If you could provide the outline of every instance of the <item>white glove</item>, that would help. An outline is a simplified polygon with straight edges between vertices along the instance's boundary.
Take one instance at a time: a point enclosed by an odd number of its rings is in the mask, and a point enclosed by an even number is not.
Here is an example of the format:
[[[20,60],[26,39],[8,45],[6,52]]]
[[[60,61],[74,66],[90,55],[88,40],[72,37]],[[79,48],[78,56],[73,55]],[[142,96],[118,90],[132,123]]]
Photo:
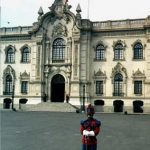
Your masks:
[[[83,129],[83,134],[84,136],[88,136],[89,132],[90,131],[84,130]]]
[[[95,136],[95,135],[94,131],[89,131],[88,136]]]

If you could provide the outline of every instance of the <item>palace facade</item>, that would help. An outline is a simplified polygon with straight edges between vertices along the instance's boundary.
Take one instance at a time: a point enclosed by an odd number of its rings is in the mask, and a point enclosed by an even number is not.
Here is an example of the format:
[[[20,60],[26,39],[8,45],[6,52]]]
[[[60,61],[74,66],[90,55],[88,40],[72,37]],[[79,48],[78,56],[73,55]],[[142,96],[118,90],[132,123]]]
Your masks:
[[[6,108],[12,105],[12,102],[17,105],[22,101],[27,100],[26,105],[31,104],[35,104],[47,102],[66,102],[66,98],[72,105],[81,106],[88,103],[92,103],[96,109],[100,109],[105,112],[143,112],[147,113],[150,112],[150,16],[138,19],[116,20],[111,21],[93,22],[88,19],[82,19],[80,5],[78,5],[75,14],[70,11],[71,6],[64,0],[55,0],[50,9],[50,11],[44,14],[42,8],[39,9],[38,14],[38,20],[31,26],[0,28],[0,103]]]

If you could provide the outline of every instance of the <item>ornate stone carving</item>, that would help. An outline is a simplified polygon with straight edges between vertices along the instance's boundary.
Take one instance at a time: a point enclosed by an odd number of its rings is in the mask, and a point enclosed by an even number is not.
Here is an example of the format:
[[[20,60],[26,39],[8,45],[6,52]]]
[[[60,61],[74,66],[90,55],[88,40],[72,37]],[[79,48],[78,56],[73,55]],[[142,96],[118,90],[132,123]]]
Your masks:
[[[119,62],[118,62],[116,66],[112,69],[112,73],[111,77],[112,77],[116,76],[114,75],[118,73],[123,73],[127,79],[127,72],[126,68],[124,68],[122,64]]]
[[[58,23],[54,28],[52,34],[53,37],[62,36],[67,36],[68,34],[68,32],[66,26],[65,26],[60,23]]]
[[[134,47],[137,43],[141,43],[141,44],[143,47],[144,49],[146,46],[146,44],[143,45],[141,40],[139,39],[138,39],[131,45],[133,49]]]
[[[132,78],[137,79],[137,78],[144,79],[146,78],[144,71],[143,73],[138,69],[135,73],[133,72]]]
[[[105,45],[103,41],[99,41],[95,43],[97,44],[93,46],[94,50],[96,50],[96,47],[99,45],[103,45],[105,50],[107,47],[106,43]]]
[[[53,6],[49,7],[53,14],[58,18],[62,18],[63,17],[65,12],[69,10],[71,7],[71,5],[68,5],[66,0],[55,0],[55,2],[51,5]]]
[[[14,45],[10,45],[6,46],[4,50],[6,54],[8,52],[6,51],[10,48],[14,50],[15,53],[16,50],[15,45],[13,46]]]
[[[22,73],[20,73],[20,79],[23,80],[29,80],[30,78],[30,72],[29,74],[25,71]]]
[[[113,42],[113,46],[112,46],[114,49],[117,44],[122,44],[124,50],[126,46],[125,41],[119,40],[118,40]]]
[[[92,78],[96,79],[100,79],[104,80],[108,77],[106,77],[106,73],[104,71],[104,73],[99,69],[96,73],[94,70],[94,77]]]
[[[10,75],[13,77],[14,80],[16,78],[15,71],[9,64],[4,71],[3,73],[3,77],[7,77],[5,76]]]

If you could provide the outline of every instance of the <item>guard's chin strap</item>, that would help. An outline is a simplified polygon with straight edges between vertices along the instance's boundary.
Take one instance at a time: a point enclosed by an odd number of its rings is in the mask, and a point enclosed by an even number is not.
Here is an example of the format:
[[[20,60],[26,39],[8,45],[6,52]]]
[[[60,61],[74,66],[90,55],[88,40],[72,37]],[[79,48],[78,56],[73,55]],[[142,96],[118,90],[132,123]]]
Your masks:
[[[91,118],[93,118],[93,115],[88,115],[89,120]]]

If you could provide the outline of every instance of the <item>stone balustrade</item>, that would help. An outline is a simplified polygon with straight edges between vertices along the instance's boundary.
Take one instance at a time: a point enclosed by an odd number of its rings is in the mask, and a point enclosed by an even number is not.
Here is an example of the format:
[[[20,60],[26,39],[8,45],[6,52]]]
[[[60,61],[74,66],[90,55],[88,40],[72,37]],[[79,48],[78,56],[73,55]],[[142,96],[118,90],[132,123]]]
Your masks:
[[[84,19],[82,21],[82,27],[86,29],[87,28],[92,28],[94,30],[99,30],[116,29],[122,29],[127,28],[125,29],[130,28],[128,29],[137,28],[142,28],[146,25],[150,25],[150,17],[146,17],[148,18],[140,19],[131,19],[121,20],[117,20],[111,21],[111,20],[99,22],[90,22],[90,20]],[[33,27],[31,26],[26,26],[22,27],[20,26],[18,27],[11,27],[5,28],[7,27],[0,28],[0,35],[4,35],[19,34],[28,34],[29,31],[32,31]]]
[[[127,20],[123,20],[111,21],[110,20],[102,22],[93,22],[92,24],[93,26],[91,27],[95,30],[99,30],[112,29],[116,29],[131,28],[141,28],[145,25],[146,25],[150,24],[150,23],[149,19],[138,19],[134,20],[128,19]]]
[[[32,26],[26,26],[22,27],[21,26],[17,27],[11,27],[5,28],[7,27],[0,28],[0,35],[5,35],[18,34],[28,34],[28,32],[32,30]]]

